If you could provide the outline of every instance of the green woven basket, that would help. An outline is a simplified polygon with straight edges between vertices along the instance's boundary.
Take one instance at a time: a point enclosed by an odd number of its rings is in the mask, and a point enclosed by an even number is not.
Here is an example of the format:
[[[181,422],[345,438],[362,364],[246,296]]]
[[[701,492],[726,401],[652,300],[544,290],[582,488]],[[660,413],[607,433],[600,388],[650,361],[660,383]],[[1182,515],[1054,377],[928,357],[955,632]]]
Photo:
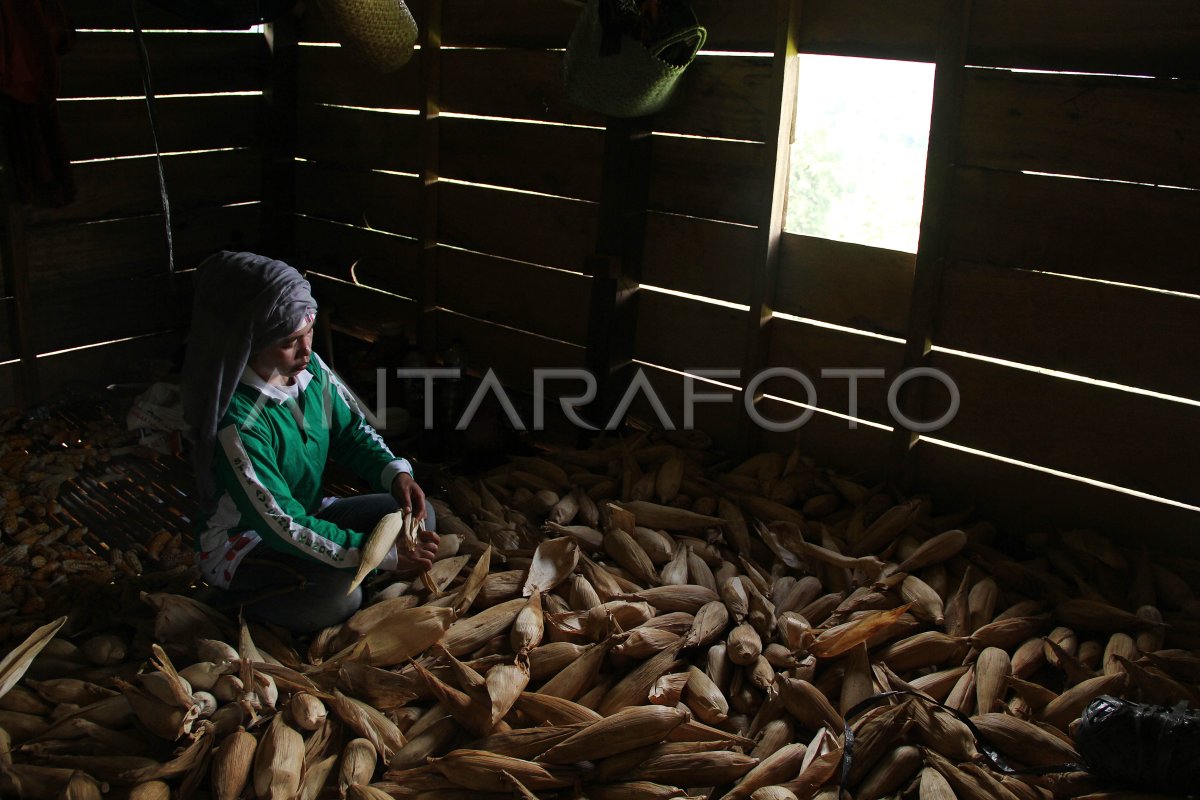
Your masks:
[[[318,0],[318,7],[335,31],[341,44],[355,57],[377,72],[386,73],[398,69],[409,61],[418,40],[418,28],[411,12],[402,0]]]
[[[656,113],[669,101],[682,75],[706,41],[707,30],[697,23],[687,26],[658,42],[650,49],[630,36],[622,36],[620,52],[613,54],[601,54],[602,27],[599,14],[599,0],[588,0],[569,40],[564,59],[564,77],[568,99],[575,104],[614,117],[638,117]],[[690,45],[690,55],[681,63],[669,63],[660,57],[666,50],[682,43]]]

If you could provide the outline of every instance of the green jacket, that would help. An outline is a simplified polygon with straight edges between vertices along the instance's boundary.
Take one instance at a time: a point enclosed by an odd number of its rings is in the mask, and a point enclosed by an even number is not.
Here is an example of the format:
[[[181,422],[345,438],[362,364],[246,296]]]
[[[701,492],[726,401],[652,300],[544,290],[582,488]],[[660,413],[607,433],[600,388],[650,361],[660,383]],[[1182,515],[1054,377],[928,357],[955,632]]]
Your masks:
[[[214,457],[218,499],[215,510],[201,522],[197,543],[199,565],[208,582],[227,587],[239,562],[260,541],[271,548],[340,568],[357,567],[365,532],[346,529],[315,516],[323,504],[321,491],[326,460],[330,458],[348,468],[379,492],[388,492],[396,474],[412,471],[407,461],[396,458],[367,420],[350,392],[314,352],[306,371],[297,376],[298,397],[294,400],[284,389],[266,384],[248,367],[218,428]],[[379,567],[386,569],[394,566],[395,551]]]

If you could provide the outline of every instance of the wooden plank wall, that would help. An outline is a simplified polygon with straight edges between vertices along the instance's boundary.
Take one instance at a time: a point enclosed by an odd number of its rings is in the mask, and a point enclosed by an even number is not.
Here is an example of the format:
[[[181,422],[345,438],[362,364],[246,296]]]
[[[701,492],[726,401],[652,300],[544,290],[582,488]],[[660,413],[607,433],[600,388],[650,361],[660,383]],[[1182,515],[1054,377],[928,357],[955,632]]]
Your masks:
[[[963,403],[954,423],[905,451],[917,483],[950,506],[970,504],[1016,528],[1091,523],[1110,530],[1155,527],[1161,540],[1196,527],[1195,511],[1002,461],[1001,457],[1194,506],[1200,502],[1185,459],[1200,443],[1196,253],[1198,92],[1189,46],[1200,29],[1200,12],[1187,0],[1165,0],[1148,8],[1126,0],[975,0],[955,71],[953,106],[940,133],[956,148],[938,187],[948,209],[921,253],[939,266],[936,282],[917,283],[915,255],[794,235],[782,236],[765,359],[767,366],[797,368],[814,381],[815,398],[786,378],[768,383],[761,411],[775,418],[793,418],[808,401],[820,411],[797,433],[763,433],[757,442],[736,442],[738,408],[715,404],[697,407],[697,419],[723,445],[790,447],[797,440],[819,463],[882,478],[890,445],[908,438],[888,413],[887,380],[861,380],[851,425],[849,382],[820,376],[822,368],[878,368],[889,378],[917,364],[945,369],[958,383]],[[459,340],[471,367],[497,366],[518,386],[532,366],[582,364],[589,280],[583,267],[595,244],[605,120],[567,102],[561,84],[561,52],[578,12],[566,3],[410,2],[418,18],[437,8],[437,70],[422,69],[423,52],[394,76],[372,79],[335,46],[302,47],[298,255],[333,278],[392,293],[393,313],[416,324],[423,310],[436,321],[436,346]],[[747,271],[769,219],[770,133],[782,99],[772,93],[775,1],[695,0],[711,37],[675,104],[652,120],[652,163],[635,353],[671,413],[679,412],[685,368],[738,368],[746,362],[751,298]],[[798,29],[801,52],[934,61],[947,4],[932,0],[804,0]],[[305,36],[323,46],[333,39],[310,12]],[[928,347],[905,356],[914,325],[927,327]],[[935,417],[946,396],[930,390],[926,417]]]
[[[943,217],[940,296],[932,321],[931,349],[923,363],[949,373],[961,392],[961,410],[950,425],[917,443],[911,454],[918,482],[962,503],[970,498],[998,520],[1048,526],[1093,524],[1176,552],[1200,550],[1200,488],[1193,476],[1194,454],[1200,446],[1200,376],[1194,367],[1200,335],[1200,282],[1194,268],[1199,254],[1193,231],[1200,216],[1200,90],[1195,63],[1181,57],[1182,39],[1200,29],[1196,6],[1182,3],[1058,3],[1049,14],[1044,3],[979,1],[969,25],[955,128],[956,155],[945,179],[951,212]],[[947,443],[1087,479],[1085,484],[948,447]],[[945,406],[945,397],[929,398],[925,418],[936,417]]]
[[[25,215],[32,326],[31,352],[19,354],[36,359],[44,396],[89,377],[105,382],[130,379],[151,355],[169,355],[177,348],[190,301],[190,270],[205,256],[221,248],[254,249],[260,241],[259,203],[262,197],[260,116],[267,50],[261,33],[200,31],[155,6],[143,3],[140,13],[157,98],[158,132],[172,210],[177,276],[170,275],[154,152],[128,4],[69,0],[66,6],[78,31],[72,50],[62,57],[58,110],[77,188],[77,200],[62,208],[33,208]],[[0,340],[0,362],[13,354],[5,337]]]
[[[675,425],[683,425],[684,370],[741,370],[748,350],[748,311],[753,300],[751,275],[770,212],[768,197],[774,170],[774,117],[780,113],[773,68],[778,3],[773,0],[756,0],[736,5],[725,2],[694,2],[697,15],[709,32],[705,48],[688,71],[673,102],[652,120],[651,168],[640,303],[634,353]],[[696,404],[695,421],[723,448],[735,449],[743,418],[739,395],[732,394],[728,403]],[[640,402],[633,407],[643,418],[652,419],[648,403]],[[697,383],[694,391],[723,393],[718,387]],[[723,383],[741,387],[741,378],[721,377]]]
[[[432,317],[436,339],[421,343],[436,353],[456,344],[467,368],[482,372],[491,366],[511,386],[530,387],[533,367],[582,366],[589,279],[581,273],[594,239],[603,120],[570,110],[556,85],[561,56],[548,48],[561,47],[570,29],[569,14],[536,13],[531,3],[519,14],[506,4],[455,2],[439,15],[440,3],[408,3],[422,29],[432,25],[441,34],[395,74],[373,76],[345,50],[331,44],[335,38],[319,15],[305,14],[300,55],[300,116],[297,257],[319,272],[360,286],[342,288],[342,303],[351,305],[355,290],[377,289],[396,295],[389,309],[394,319],[405,319],[414,340],[421,329],[418,316]],[[431,55],[440,63],[431,71]]]

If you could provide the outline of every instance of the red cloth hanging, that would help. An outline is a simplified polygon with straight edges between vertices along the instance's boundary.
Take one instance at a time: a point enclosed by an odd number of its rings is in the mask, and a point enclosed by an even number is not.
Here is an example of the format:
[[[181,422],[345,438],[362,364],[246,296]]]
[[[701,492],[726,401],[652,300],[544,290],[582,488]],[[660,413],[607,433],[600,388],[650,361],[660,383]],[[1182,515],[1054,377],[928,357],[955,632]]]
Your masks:
[[[75,189],[55,105],[59,81],[58,57],[69,50],[74,38],[74,32],[62,0],[0,0],[0,96],[0,115],[4,136],[3,143],[16,180],[18,200],[39,205],[58,206],[68,204],[74,197]]]

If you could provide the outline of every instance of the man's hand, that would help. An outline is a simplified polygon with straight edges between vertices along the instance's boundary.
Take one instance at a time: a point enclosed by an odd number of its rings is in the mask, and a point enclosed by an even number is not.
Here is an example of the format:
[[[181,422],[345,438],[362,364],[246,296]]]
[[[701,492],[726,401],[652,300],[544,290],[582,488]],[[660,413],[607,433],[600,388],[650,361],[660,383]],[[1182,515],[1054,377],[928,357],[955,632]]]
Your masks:
[[[426,514],[425,505],[425,495],[410,473],[402,472],[395,477],[391,486],[391,493],[402,508],[415,514],[415,520],[423,520]]]
[[[396,572],[422,572],[428,570],[432,565],[437,555],[440,539],[434,531],[420,531],[418,535],[419,543],[415,551],[410,555],[402,545],[398,545]]]
[[[430,568],[438,552],[440,540],[436,532],[423,530],[418,533],[418,545],[414,553],[408,553],[404,547],[398,547],[398,560],[396,570],[401,572],[410,571],[422,572]],[[413,512],[416,520],[423,520],[426,514],[424,493],[409,473],[399,473],[393,481],[391,492],[401,507],[408,511]]]

